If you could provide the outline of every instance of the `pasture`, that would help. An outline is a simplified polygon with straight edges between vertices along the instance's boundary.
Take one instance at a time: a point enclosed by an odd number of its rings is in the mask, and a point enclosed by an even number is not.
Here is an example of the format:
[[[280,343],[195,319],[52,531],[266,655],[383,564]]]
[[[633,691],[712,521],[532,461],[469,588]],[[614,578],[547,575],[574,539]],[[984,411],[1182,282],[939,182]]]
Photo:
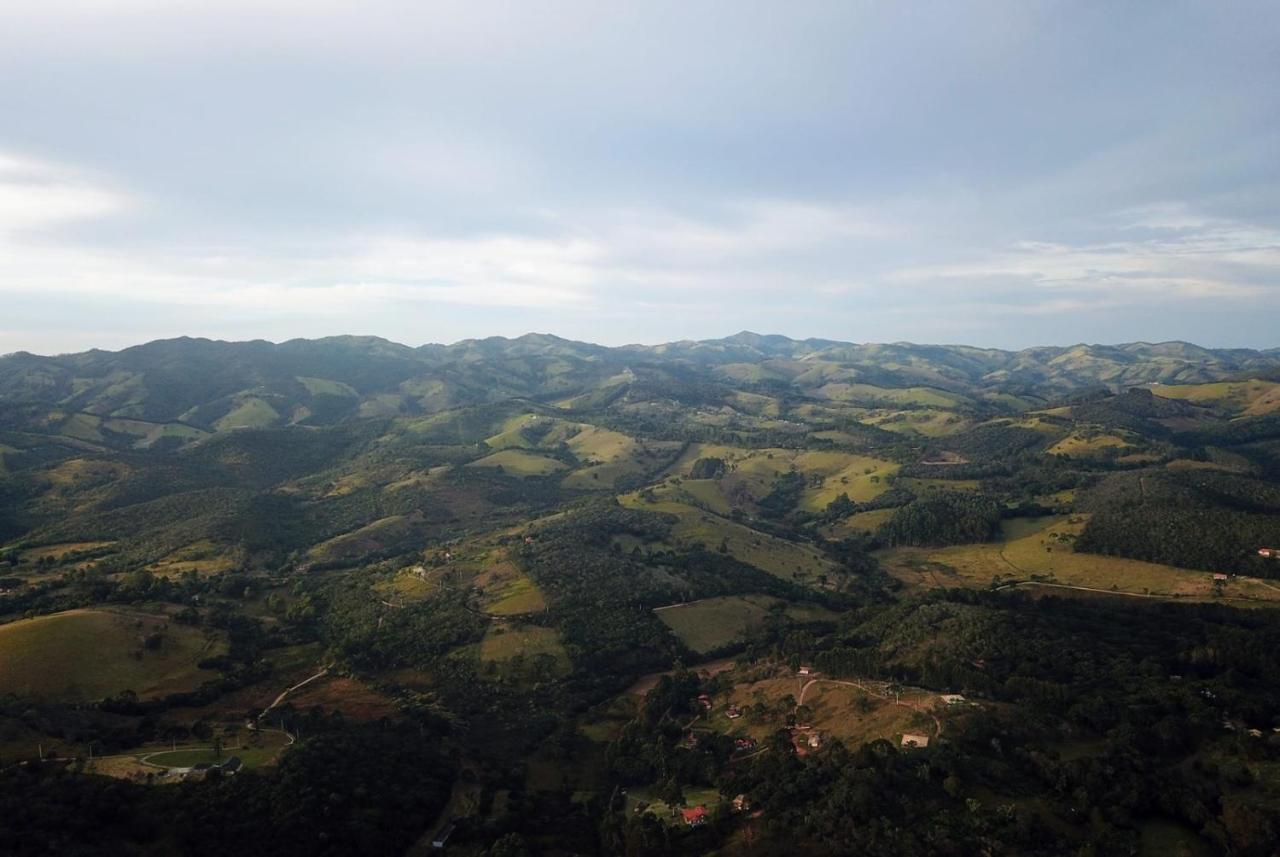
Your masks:
[[[170,622],[168,616],[106,609],[78,609],[0,625],[0,688],[24,697],[71,702],[89,702],[130,690],[145,699],[193,689],[218,674],[198,668],[197,662],[220,652],[222,645],[197,629]]]
[[[1178,568],[1124,558],[1073,552],[1071,542],[1083,529],[1088,517],[1082,515],[1009,519],[1002,523],[1002,541],[940,548],[895,548],[877,553],[883,568],[911,588],[960,587],[984,588],[996,582],[1031,581],[1112,592],[1193,600],[1222,600],[1239,604],[1280,603],[1280,586],[1252,578],[1234,577],[1216,589],[1211,573]]]
[[[484,467],[497,469],[506,474],[521,477],[547,476],[566,469],[567,465],[555,459],[514,448],[507,448],[471,462],[466,467]]]
[[[800,621],[809,621],[834,618],[837,614],[816,606],[792,605],[772,596],[756,594],[710,598],[690,603],[659,608],[653,612],[693,651],[704,654],[740,639],[745,632],[764,623],[772,610],[779,609],[790,618]]]
[[[813,580],[819,575],[831,575],[837,567],[817,549],[807,545],[767,535],[698,508],[679,502],[660,500],[648,504],[636,493],[619,498],[622,505],[675,515],[678,520],[671,533],[675,541],[690,544],[699,544],[712,550],[719,550],[722,545],[728,553],[741,561],[786,580]]]

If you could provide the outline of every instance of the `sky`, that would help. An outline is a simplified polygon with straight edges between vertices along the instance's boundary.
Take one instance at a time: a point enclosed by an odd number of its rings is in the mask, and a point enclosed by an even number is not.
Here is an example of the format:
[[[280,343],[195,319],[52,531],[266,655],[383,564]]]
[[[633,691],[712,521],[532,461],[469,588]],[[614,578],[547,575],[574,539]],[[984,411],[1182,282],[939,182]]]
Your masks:
[[[742,330],[863,342],[947,342],[999,347],[1183,339],[1211,346],[1280,347],[1280,4],[1273,2],[720,2],[489,2],[274,0],[8,0],[0,5],[0,352],[60,353],[185,335],[237,340],[374,334],[411,345],[537,331],[606,344],[720,337]]]

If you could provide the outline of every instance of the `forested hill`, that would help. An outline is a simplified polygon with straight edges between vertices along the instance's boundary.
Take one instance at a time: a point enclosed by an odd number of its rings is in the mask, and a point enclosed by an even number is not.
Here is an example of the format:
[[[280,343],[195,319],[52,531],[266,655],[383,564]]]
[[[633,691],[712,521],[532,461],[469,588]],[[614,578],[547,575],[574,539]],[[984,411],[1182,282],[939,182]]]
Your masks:
[[[964,396],[995,411],[1017,410],[1075,392],[1156,383],[1200,383],[1280,372],[1280,350],[1208,349],[1185,343],[1084,345],[1006,351],[953,345],[859,344],[814,339],[800,340],[744,332],[724,339],[610,348],[533,333],[514,339],[498,337],[414,348],[373,337],[336,337],[314,340],[226,342],[186,338],[158,341],[114,352],[97,350],[48,358],[21,352],[0,358],[0,401],[11,405],[41,405],[100,418],[179,424],[201,431],[296,424],[327,425],[355,416],[397,416],[438,412],[450,408],[525,397],[548,401],[586,395],[591,405],[622,395],[706,400],[731,387],[877,405],[903,398],[883,390],[926,388],[944,405]]]

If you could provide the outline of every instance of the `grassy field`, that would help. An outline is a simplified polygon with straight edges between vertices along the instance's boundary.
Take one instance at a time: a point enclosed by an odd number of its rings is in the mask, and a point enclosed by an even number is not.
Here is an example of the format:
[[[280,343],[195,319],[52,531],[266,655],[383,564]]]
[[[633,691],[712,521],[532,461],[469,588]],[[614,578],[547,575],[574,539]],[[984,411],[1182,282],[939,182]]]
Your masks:
[[[267,402],[261,398],[249,396],[238,401],[236,407],[215,422],[214,426],[220,431],[224,431],[239,428],[261,428],[275,424],[280,418],[279,413]]]
[[[87,541],[85,542],[75,542],[61,543],[30,548],[22,551],[20,555],[20,561],[26,563],[38,562],[46,557],[50,557],[57,561],[72,553],[87,551],[94,551],[114,545],[115,541]]]
[[[242,731],[238,736],[224,739],[225,746],[220,754],[215,754],[211,747],[180,748],[166,751],[162,749],[138,752],[135,757],[140,759],[145,758],[150,764],[163,767],[190,767],[200,763],[220,764],[234,756],[240,758],[246,768],[256,768],[274,761],[289,743],[288,738],[278,731],[261,730],[256,732]]]
[[[936,728],[931,718],[905,705],[896,705],[891,701],[853,686],[822,681],[813,683],[804,691],[806,681],[790,675],[776,675],[737,683],[726,697],[714,699],[715,707],[704,723],[715,731],[736,736],[750,736],[762,742],[784,724],[786,714],[792,713],[787,697],[798,703],[803,690],[804,703],[813,712],[807,724],[822,733],[824,740],[839,738],[851,747],[882,738],[897,743],[903,732],[917,732],[933,736]],[[744,710],[744,717],[730,721],[723,712],[730,702]],[[917,693],[908,700],[919,706],[928,706],[935,699],[930,695]],[[764,707],[765,714],[753,713],[757,703]]]
[[[514,448],[508,448],[471,462],[467,467],[479,467],[500,468],[504,473],[515,476],[546,476],[566,469],[567,465],[557,460]]]
[[[1252,416],[1270,413],[1280,409],[1280,384],[1255,379],[1241,382],[1224,382],[1183,385],[1155,385],[1151,389],[1155,395],[1218,408],[1229,413]]]
[[[868,424],[896,433],[929,437],[943,437],[954,434],[972,425],[972,421],[951,411],[928,409],[882,412],[862,420]]]
[[[823,529],[824,536],[830,539],[838,539],[847,537],[852,535],[873,532],[889,520],[896,513],[897,509],[878,509],[872,511],[857,513],[843,520],[828,526]]]
[[[622,496],[619,501],[626,506],[675,515],[679,519],[671,534],[677,542],[700,544],[712,550],[718,550],[722,544],[733,557],[783,579],[813,580],[818,574],[831,574],[837,567],[819,551],[810,546],[770,536],[689,505],[671,501],[646,502],[636,494]]]
[[[228,571],[236,567],[239,559],[232,550],[221,547],[208,540],[202,540],[183,547],[149,566],[148,569],[159,576],[170,577],[191,571],[203,576]]]
[[[1132,446],[1121,437],[1110,434],[1101,434],[1091,436],[1077,433],[1069,435],[1056,443],[1047,450],[1049,454],[1080,458],[1094,457],[1109,449],[1122,450],[1128,449]]]
[[[896,548],[877,554],[885,570],[913,588],[931,588],[943,586],[986,587],[996,578],[1003,580],[1030,580],[1109,591],[1195,600],[1225,600],[1240,603],[1280,603],[1280,587],[1251,578],[1233,577],[1221,589],[1221,596],[1216,595],[1211,573],[1184,569],[1116,557],[1077,553],[1071,549],[1070,540],[1082,531],[1087,519],[1082,515],[1010,519],[1002,523],[1003,541],[937,549],[917,548]]]
[[[660,608],[654,612],[691,649],[699,653],[705,653],[735,641],[747,630],[763,623],[772,608],[784,603],[779,599],[764,595],[743,595],[711,598],[691,603]],[[787,616],[800,621],[834,618],[837,614],[816,606],[788,605],[785,609]]]
[[[166,616],[111,610],[74,610],[0,625],[0,687],[24,697],[86,703],[130,689],[145,699],[193,689],[217,674],[197,668],[197,661],[216,654],[222,647],[204,636],[201,631],[169,622]],[[142,640],[152,633],[161,634],[161,644],[157,650],[146,649]]]
[[[793,470],[806,477],[806,486],[799,500],[799,507],[807,511],[820,511],[841,493],[847,493],[854,502],[867,502],[888,489],[888,478],[897,472],[899,465],[886,460],[839,451],[802,451],[782,449],[745,449],[715,444],[693,444],[665,473],[669,480],[663,485],[669,489],[678,476],[681,488],[695,497],[697,501],[720,514],[726,514],[735,505],[741,505],[743,496],[758,500],[769,494],[779,477]],[[688,478],[694,464],[700,458],[719,458],[726,462],[727,471],[721,478],[714,480],[692,480]]]
[[[528,662],[538,655],[545,654],[553,657],[561,674],[567,673],[571,667],[568,656],[555,629],[539,626],[502,621],[497,621],[491,624],[479,646],[479,657],[481,661],[495,662],[501,668],[518,655]]]
[[[503,585],[488,593],[494,600],[486,604],[485,611],[491,614],[508,616],[540,612],[546,609],[546,602],[542,593],[533,581],[526,576],[520,574],[515,577],[505,581]]]

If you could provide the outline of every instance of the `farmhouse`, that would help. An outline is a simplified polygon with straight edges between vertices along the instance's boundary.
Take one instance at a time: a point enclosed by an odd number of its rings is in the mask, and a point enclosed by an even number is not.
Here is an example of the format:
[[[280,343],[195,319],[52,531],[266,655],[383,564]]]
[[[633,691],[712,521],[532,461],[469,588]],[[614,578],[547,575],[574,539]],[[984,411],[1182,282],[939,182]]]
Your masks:
[[[741,717],[742,715],[740,708],[735,705],[730,705],[726,711],[726,716],[730,719],[736,719]]]
[[[708,819],[709,814],[705,806],[701,805],[693,808],[682,809],[681,813],[685,823],[692,827],[697,827],[705,824]]]
[[[1215,583],[1220,582],[1226,582],[1229,578],[1227,574],[1223,573],[1213,573],[1212,578]]]
[[[810,676],[813,672],[812,667],[801,665],[798,670],[798,675],[802,677]]]
[[[924,748],[928,746],[929,742],[928,736],[912,733],[906,733],[902,735],[901,743],[901,747],[905,749]]]
[[[744,736],[735,739],[735,749],[741,751],[754,750],[757,746],[757,741],[753,738]]]
[[[951,706],[958,705],[962,705],[966,703],[965,697],[959,694],[943,694],[939,697],[945,704]]]
[[[704,710],[710,710],[712,707],[712,702],[708,694],[700,694],[697,698],[698,703],[702,706]]]

